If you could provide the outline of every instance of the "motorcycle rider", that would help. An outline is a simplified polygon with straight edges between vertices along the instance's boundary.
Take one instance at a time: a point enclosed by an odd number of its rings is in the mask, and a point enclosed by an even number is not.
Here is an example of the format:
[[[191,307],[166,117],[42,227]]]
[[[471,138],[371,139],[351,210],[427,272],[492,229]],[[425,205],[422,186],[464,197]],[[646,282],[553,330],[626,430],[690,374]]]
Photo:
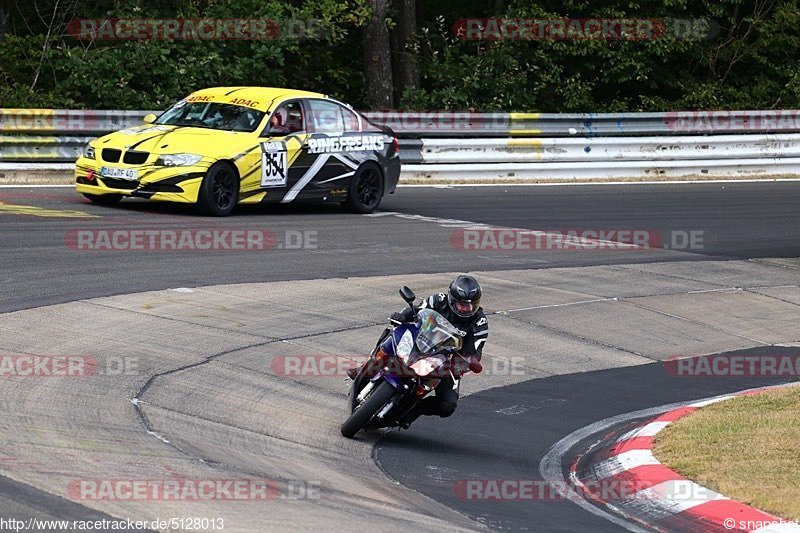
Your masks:
[[[487,319],[480,305],[482,290],[477,280],[469,275],[463,274],[456,277],[449,286],[448,292],[431,295],[412,311],[409,307],[391,315],[390,321],[396,324],[414,321],[418,310],[428,308],[440,313],[454,326],[465,333],[460,354],[461,358],[455,356],[452,370],[454,378],[449,376],[442,379],[435,390],[435,396],[429,396],[418,402],[412,410],[399,421],[399,425],[406,429],[421,415],[437,415],[443,418],[451,415],[456,409],[459,396],[460,376],[469,371],[480,372],[482,368],[480,361],[483,347],[488,337],[488,324]],[[358,370],[350,375],[354,378]]]

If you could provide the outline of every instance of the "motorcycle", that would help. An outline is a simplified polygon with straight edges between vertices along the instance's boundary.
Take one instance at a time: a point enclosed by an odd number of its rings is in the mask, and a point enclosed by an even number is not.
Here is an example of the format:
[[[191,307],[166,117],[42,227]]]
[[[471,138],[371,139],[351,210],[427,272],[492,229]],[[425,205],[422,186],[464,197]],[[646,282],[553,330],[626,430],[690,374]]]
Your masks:
[[[341,427],[342,435],[351,439],[360,430],[398,426],[400,420],[413,409],[416,404],[433,391],[442,379],[449,376],[457,383],[459,378],[452,372],[459,358],[466,360],[459,354],[465,333],[454,326],[442,315],[433,309],[420,309],[413,323],[401,323],[392,321],[392,325],[386,328],[376,344],[368,361],[353,378],[348,398],[350,414]],[[399,292],[414,313],[413,301],[417,298],[412,290],[405,286]],[[466,363],[470,370],[477,373],[481,371],[480,362]]]

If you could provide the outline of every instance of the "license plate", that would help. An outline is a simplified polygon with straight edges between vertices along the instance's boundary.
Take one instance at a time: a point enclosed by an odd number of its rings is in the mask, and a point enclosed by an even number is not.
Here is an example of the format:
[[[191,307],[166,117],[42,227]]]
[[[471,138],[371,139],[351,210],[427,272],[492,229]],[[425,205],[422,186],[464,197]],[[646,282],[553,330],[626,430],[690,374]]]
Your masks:
[[[103,166],[105,167],[101,167],[100,176],[105,177],[134,181],[138,180],[138,171],[135,169],[131,169],[111,167],[107,167]]]

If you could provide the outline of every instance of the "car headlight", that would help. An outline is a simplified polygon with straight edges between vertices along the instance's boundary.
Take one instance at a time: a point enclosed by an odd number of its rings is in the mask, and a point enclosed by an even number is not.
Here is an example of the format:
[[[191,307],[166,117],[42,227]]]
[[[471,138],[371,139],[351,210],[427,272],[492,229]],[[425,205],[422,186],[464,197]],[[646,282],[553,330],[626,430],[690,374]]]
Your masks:
[[[95,149],[91,145],[87,144],[84,149],[83,153],[83,157],[85,157],[91,159],[95,159]]]
[[[181,153],[179,154],[168,154],[159,156],[156,161],[156,165],[167,166],[187,166],[195,164],[202,159],[202,155],[186,153]]]

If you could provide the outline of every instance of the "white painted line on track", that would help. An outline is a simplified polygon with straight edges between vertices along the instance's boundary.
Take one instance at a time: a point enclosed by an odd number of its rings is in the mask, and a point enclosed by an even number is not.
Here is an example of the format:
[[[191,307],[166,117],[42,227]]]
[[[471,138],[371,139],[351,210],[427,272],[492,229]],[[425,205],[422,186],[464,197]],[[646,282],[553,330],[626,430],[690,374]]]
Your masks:
[[[700,294],[716,292],[723,292],[742,291],[743,289],[739,287],[727,287],[725,288],[711,289],[707,289],[688,291],[687,294]]]
[[[560,182],[536,183],[468,183],[444,184],[403,184],[402,181],[398,184],[398,188],[447,188],[470,187],[520,187],[565,186],[583,186],[624,185],[660,185],[683,184],[712,184],[757,183],[794,182],[800,182],[800,178],[790,178],[772,179],[767,178],[763,179],[735,179],[701,180],[640,181],[598,182],[572,182],[568,181]]]
[[[73,184],[15,184],[1,184],[0,188],[4,189],[7,188],[73,188],[76,186]]]
[[[527,310],[551,308],[561,307],[591,303],[611,301],[618,301],[618,297],[611,297],[609,298],[604,298],[585,300],[564,303],[535,306],[530,307],[506,310],[496,311],[495,314],[502,314]]]
[[[437,217],[388,211],[361,215],[373,218],[391,216],[415,221],[432,223],[447,228],[459,228],[467,230],[500,231],[520,232],[538,237],[552,238],[565,246],[577,248],[582,247],[596,248],[599,244],[615,248],[638,249],[646,248],[644,246],[636,244],[577,236],[566,233],[502,226],[493,225],[465,220]]]
[[[614,186],[625,185],[661,185],[684,184],[722,184],[751,183],[800,182],[800,178],[783,178],[779,179],[731,179],[709,180],[685,180],[663,181],[599,182],[569,182],[531,183],[468,183],[446,184],[407,184],[399,183],[397,188],[432,188],[439,189],[473,187],[532,187],[555,186],[599,186],[610,185]],[[0,188],[61,188],[74,187],[74,184],[1,184]]]

